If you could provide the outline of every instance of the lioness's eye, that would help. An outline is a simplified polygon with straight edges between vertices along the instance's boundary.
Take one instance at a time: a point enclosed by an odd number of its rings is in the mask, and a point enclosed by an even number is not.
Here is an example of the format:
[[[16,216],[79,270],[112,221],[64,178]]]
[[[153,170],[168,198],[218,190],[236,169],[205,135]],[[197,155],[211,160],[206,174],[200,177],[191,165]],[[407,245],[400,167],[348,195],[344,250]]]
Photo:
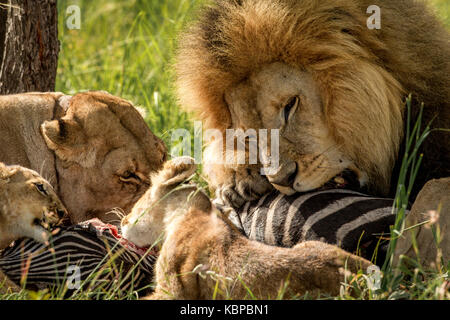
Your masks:
[[[288,103],[284,106],[283,110],[283,114],[285,123],[287,123],[289,119],[290,114],[291,114],[293,110],[294,112],[299,102],[299,98],[297,96],[292,98],[288,101]]]
[[[140,183],[141,181],[141,179],[134,173],[130,171],[128,171],[121,175],[119,179],[123,182],[130,183]]]
[[[46,195],[47,197],[48,194],[44,187],[44,185],[40,183],[34,183],[34,184],[38,191],[44,195]]]

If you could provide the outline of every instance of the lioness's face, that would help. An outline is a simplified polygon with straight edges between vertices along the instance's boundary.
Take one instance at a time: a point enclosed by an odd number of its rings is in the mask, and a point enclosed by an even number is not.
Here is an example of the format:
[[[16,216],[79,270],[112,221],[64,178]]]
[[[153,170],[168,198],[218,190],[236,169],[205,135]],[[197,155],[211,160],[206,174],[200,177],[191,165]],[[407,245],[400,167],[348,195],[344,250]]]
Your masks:
[[[364,177],[362,173],[355,168],[351,160],[342,152],[339,144],[333,137],[328,129],[329,125],[326,121],[324,105],[314,80],[308,72],[296,69],[281,63],[275,63],[264,67],[243,82],[226,92],[225,99],[230,110],[233,128],[252,129],[280,129],[280,147],[279,152],[280,166],[276,171],[267,176],[272,185],[279,190],[289,195],[296,191],[301,192],[319,188],[346,169],[351,169],[358,172],[361,183]]]
[[[150,185],[149,174],[159,169],[166,158],[166,148],[160,139],[154,136],[132,104],[127,101],[103,92],[88,92],[79,94],[71,98],[66,112],[62,119],[46,122],[42,126],[42,133],[49,148],[53,150],[58,158],[57,171],[59,175],[60,194],[70,213],[72,219],[75,223],[92,218],[99,218],[105,222],[119,222],[118,217],[110,211],[118,208],[127,213]]]
[[[22,237],[28,237],[40,242],[46,241],[51,227],[57,225],[62,219],[67,218],[67,212],[64,206],[49,183],[34,171],[16,166],[7,167],[0,164],[0,231],[1,229],[0,240],[4,246],[12,241]]]

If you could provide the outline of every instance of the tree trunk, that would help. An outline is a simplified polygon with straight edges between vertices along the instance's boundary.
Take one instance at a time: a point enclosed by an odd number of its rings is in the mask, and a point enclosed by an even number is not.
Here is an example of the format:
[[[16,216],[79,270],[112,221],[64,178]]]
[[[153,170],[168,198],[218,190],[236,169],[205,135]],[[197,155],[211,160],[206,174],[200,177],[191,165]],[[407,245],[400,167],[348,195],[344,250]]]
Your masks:
[[[0,94],[8,94],[35,91],[54,91],[59,47],[57,24],[57,9],[56,0],[0,0]]]

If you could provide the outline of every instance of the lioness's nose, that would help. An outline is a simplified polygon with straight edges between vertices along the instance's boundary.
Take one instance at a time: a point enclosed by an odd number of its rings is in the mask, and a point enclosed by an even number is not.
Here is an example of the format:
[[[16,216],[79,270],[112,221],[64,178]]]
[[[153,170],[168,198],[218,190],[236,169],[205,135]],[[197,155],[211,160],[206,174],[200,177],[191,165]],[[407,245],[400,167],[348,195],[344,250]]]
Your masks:
[[[292,161],[281,165],[278,170],[274,175],[268,175],[267,177],[270,183],[283,187],[292,187],[296,177],[298,169],[296,162]]]
[[[61,225],[70,225],[70,220],[68,212],[62,204],[55,204],[50,212],[50,215],[54,221],[53,222],[54,224]]]
[[[66,211],[64,210],[57,210],[57,214],[60,219],[61,219],[66,215]]]

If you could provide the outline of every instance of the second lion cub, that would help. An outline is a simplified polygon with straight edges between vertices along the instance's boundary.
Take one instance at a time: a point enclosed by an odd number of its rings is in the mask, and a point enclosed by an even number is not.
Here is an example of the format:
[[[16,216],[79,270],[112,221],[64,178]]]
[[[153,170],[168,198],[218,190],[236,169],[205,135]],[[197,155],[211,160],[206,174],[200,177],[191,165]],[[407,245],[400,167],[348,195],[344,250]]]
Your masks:
[[[207,196],[192,185],[180,185],[195,172],[196,168],[191,158],[183,157],[167,162],[162,170],[152,178],[152,188],[137,202],[132,211],[122,222],[122,231],[124,237],[140,246],[148,246],[154,244],[161,236],[164,241],[156,266],[156,277],[157,287],[149,299],[212,299],[215,293],[217,298],[243,299],[251,292],[257,298],[276,298],[281,289],[287,288],[287,293],[301,295],[308,293],[315,295],[321,293],[338,294],[345,275],[345,270],[355,273],[361,268],[366,269],[371,263],[336,247],[317,241],[304,242],[290,249],[270,246],[250,240],[241,234],[225,216],[214,207]]]

